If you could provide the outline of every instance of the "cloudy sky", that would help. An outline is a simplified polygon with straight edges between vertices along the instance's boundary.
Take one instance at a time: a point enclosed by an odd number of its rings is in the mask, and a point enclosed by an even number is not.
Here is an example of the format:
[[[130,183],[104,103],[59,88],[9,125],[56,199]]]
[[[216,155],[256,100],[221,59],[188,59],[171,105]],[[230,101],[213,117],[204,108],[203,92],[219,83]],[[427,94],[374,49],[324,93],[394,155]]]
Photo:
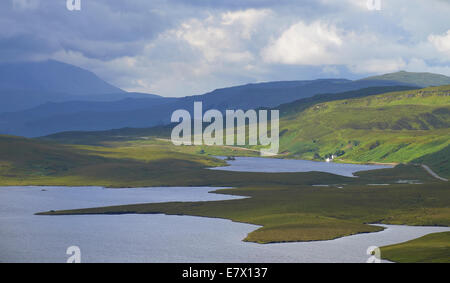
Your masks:
[[[338,77],[354,79],[370,75],[402,70],[441,73],[450,76],[450,0],[381,0],[381,10],[369,9],[366,0],[129,0],[81,0],[81,11],[69,11],[66,7],[66,0],[0,0],[0,62],[55,59],[91,70],[107,81],[126,90],[154,93],[166,96],[180,96],[200,94],[217,88],[254,82]]]

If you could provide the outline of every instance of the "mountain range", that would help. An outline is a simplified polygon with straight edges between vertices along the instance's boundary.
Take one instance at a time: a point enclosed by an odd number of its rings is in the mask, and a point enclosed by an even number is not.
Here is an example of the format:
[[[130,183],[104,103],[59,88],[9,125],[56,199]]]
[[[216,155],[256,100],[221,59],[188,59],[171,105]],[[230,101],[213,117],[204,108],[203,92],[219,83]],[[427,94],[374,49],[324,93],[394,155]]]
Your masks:
[[[399,72],[381,75],[379,76],[374,76],[366,78],[365,80],[382,80],[395,81],[404,83],[414,85],[421,87],[437,86],[444,85],[450,85],[450,77],[443,75],[431,73],[424,72],[418,73],[414,73],[403,71],[399,71]]]
[[[417,158],[436,152],[445,148],[450,145],[450,85],[405,91],[389,92],[371,96],[348,98],[315,104],[300,111],[291,112],[282,118],[280,124],[281,140],[280,149],[283,153],[294,157],[310,159],[323,159],[332,155],[352,161],[363,162],[409,162]]]
[[[6,63],[0,64],[0,95],[1,101],[0,108],[0,112],[9,112],[25,110],[48,102],[85,101],[112,101],[127,98],[145,98],[150,96],[146,94],[134,93],[126,92],[104,81],[91,72],[72,65],[52,60],[40,62],[26,62]]]
[[[279,157],[322,161],[332,157],[347,163],[352,162],[411,163],[426,164],[441,176],[450,177],[450,162],[448,153],[450,149],[450,85],[418,89],[405,86],[375,87],[334,94],[320,94],[278,106],[280,113],[280,142]],[[169,139],[173,125],[148,128],[126,128],[103,131],[83,132],[64,132],[46,136],[41,139],[60,143],[100,145],[111,142],[137,142],[138,145],[157,138]]]
[[[448,77],[432,74],[402,72],[353,81],[344,79],[324,79],[301,81],[288,81],[257,83],[219,89],[205,94],[175,98],[170,98],[149,94],[126,92],[105,82],[91,72],[71,65],[55,61],[5,64],[0,65],[0,96],[2,103],[0,109],[0,134],[6,134],[33,137],[42,136],[64,131],[96,131],[128,127],[141,128],[162,125],[170,123],[171,114],[174,110],[181,109],[192,111],[194,101],[202,101],[204,110],[215,109],[222,111],[229,109],[246,109],[266,107],[273,107],[320,94],[324,96],[369,88],[384,87],[402,87],[416,88],[441,82],[450,81]]]

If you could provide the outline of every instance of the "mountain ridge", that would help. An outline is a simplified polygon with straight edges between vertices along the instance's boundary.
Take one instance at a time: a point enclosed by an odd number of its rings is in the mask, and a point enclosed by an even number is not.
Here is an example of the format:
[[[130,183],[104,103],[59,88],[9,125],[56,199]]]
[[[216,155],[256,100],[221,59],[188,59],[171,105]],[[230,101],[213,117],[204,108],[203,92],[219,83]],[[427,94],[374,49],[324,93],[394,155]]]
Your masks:
[[[32,90],[46,92],[44,91],[63,93],[74,95],[88,95],[114,93],[125,93],[125,91],[106,82],[90,71],[73,65],[54,60],[46,60],[46,61],[6,63],[0,64],[0,88],[4,90]]]
[[[35,74],[40,67],[57,69],[61,68],[70,70],[61,73],[54,77],[44,73],[41,77],[46,77],[44,84],[35,78],[29,84],[22,82],[15,91],[7,91],[0,89],[0,95],[2,102],[0,109],[0,133],[25,136],[30,137],[41,136],[64,131],[81,131],[86,130],[95,131],[131,127],[136,128],[149,127],[170,123],[171,113],[178,109],[192,110],[195,101],[203,101],[203,110],[216,109],[222,111],[229,109],[244,109],[270,108],[298,100],[308,98],[318,94],[331,94],[340,93],[373,87],[388,87],[401,86],[417,87],[413,84],[382,79],[372,79],[368,78],[354,81],[345,79],[326,79],[283,81],[253,83],[225,88],[220,88],[204,94],[175,98],[171,98],[145,94],[125,92],[102,81],[93,73],[84,69],[55,61],[47,61],[39,63],[16,63],[16,69],[28,66],[32,66],[28,73]],[[72,73],[77,74],[72,77],[84,78],[89,77],[87,84],[74,89],[74,85],[80,84],[77,80],[70,82],[69,86],[64,85]],[[0,78],[0,86],[10,79],[12,86],[16,81],[10,77],[18,74],[17,70],[10,72],[7,76]],[[94,87],[89,91],[91,79],[96,81],[95,85],[106,86],[106,91],[117,91],[119,92],[103,93],[104,88]],[[0,68],[0,73],[6,73],[4,66],[9,66],[4,64]],[[30,90],[20,89],[23,85]],[[92,93],[86,96],[83,92]],[[75,94],[67,94],[70,90]],[[52,92],[46,92],[50,87]],[[51,88],[54,84],[56,89]],[[57,80],[63,78],[62,82]],[[133,100],[124,100],[128,98]]]
[[[433,86],[446,85],[450,84],[450,77],[440,74],[431,73],[427,72],[414,72],[401,71],[397,72],[391,73],[381,75],[368,77],[361,80],[381,80],[396,81],[400,83],[414,84],[418,86],[425,87]]]
[[[393,92],[359,98],[354,98],[325,102],[312,105],[300,112],[292,113],[280,120],[280,130],[283,134],[280,139],[280,152],[295,158],[322,160],[333,155],[341,162],[379,162],[383,163],[400,162],[413,162],[425,156],[432,156],[425,160],[430,163],[439,156],[433,154],[449,146],[450,140],[450,85],[405,91]],[[440,172],[448,172],[448,168],[436,168]]]

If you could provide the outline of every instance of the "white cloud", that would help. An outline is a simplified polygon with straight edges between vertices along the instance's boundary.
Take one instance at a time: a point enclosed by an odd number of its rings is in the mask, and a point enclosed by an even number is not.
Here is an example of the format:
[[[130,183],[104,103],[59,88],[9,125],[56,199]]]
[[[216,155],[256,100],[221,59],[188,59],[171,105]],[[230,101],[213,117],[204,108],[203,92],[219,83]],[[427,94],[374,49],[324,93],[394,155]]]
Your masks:
[[[334,55],[339,48],[343,45],[343,40],[336,27],[332,25],[328,25],[318,21],[309,25],[302,22],[299,22],[291,26],[281,34],[281,36],[272,42],[262,51],[261,55],[265,61],[271,63],[294,64],[304,64],[312,65],[335,64],[337,60]]]
[[[221,19],[222,17],[222,25],[227,26],[238,26],[239,28],[241,37],[245,39],[250,39],[252,34],[257,31],[257,29],[259,26],[260,22],[272,14],[272,11],[268,9],[259,9],[261,10],[253,9],[243,10],[239,11],[222,13]]]
[[[408,63],[406,67],[405,66],[405,70],[413,72],[427,72],[441,74],[445,75],[450,76],[450,66],[448,65],[437,65],[431,66],[426,63],[423,59],[417,58],[412,58]]]
[[[450,56],[450,30],[449,30],[443,35],[435,35],[433,34],[428,37],[429,42],[431,42],[438,51],[449,54]]]
[[[351,65],[349,66],[352,71],[356,73],[377,73],[377,74],[393,72],[401,70],[406,66],[406,62],[401,58],[395,58],[393,59],[371,59],[359,61],[357,64]]]
[[[209,61],[214,61],[221,53],[221,51],[228,50],[232,48],[232,43],[229,39],[226,31],[217,27],[210,26],[205,24],[201,21],[196,19],[192,19],[187,22],[183,23],[179,29],[173,32],[179,39],[183,39],[193,47],[198,48],[205,56]]]
[[[237,11],[233,12],[228,11],[217,15],[210,14],[206,19],[198,19],[194,18],[184,22],[176,29],[169,32],[173,34],[179,39],[186,41],[192,47],[197,49],[202,52],[206,60],[210,62],[221,61],[242,62],[246,62],[254,58],[253,54],[247,50],[247,43],[252,40],[252,35],[258,31],[260,22],[270,15],[271,11],[267,9],[258,10],[254,9]]]
[[[338,75],[340,73],[338,68],[335,66],[329,65],[327,65],[322,68],[322,72],[327,74]]]
[[[137,0],[132,2],[103,0],[93,1],[85,11],[76,15],[65,11],[65,0],[56,6],[52,1],[28,0],[9,0],[0,3],[0,34],[0,53],[6,58],[15,56],[17,50],[25,54],[25,58],[53,58],[89,69],[108,81],[127,90],[151,92],[169,96],[196,95],[220,87],[260,81],[307,79],[335,76],[355,78],[375,73],[383,73],[401,70],[437,72],[450,75],[450,32],[448,25],[448,15],[450,8],[448,1],[397,0],[393,1],[382,0],[382,12],[368,11],[366,0],[322,0],[316,1],[284,0],[246,1],[238,6],[226,0],[218,1],[214,5],[191,1],[153,1]],[[35,41],[30,35],[40,35]],[[21,12],[37,8],[30,13]]]
[[[333,0],[320,0],[321,3],[328,6],[341,7],[346,7],[350,6],[363,10],[368,10],[367,3],[368,0],[337,0],[339,1]]]
[[[336,65],[346,66],[348,70],[355,74],[378,74],[406,70],[417,70],[417,59],[422,60],[424,69],[432,70],[428,64],[440,62],[441,66],[432,69],[448,74],[448,64],[450,57],[439,55],[434,49],[450,56],[450,29],[445,35],[432,35],[418,40],[414,38],[400,37],[396,34],[383,33],[369,26],[345,25],[341,20],[335,23],[324,23],[324,21],[317,20],[309,24],[301,21],[288,27],[270,42],[260,53],[265,63],[270,63],[301,66],[307,65],[312,66],[323,66],[322,71],[326,74],[336,74]]]

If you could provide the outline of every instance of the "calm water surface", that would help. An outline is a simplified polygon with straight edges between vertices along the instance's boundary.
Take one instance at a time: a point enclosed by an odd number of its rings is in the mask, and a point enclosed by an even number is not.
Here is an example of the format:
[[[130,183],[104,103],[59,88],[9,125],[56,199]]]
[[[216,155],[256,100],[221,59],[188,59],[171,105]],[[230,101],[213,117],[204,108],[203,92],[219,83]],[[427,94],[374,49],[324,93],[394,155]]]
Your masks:
[[[106,215],[74,216],[34,216],[34,212],[63,209],[137,203],[176,201],[203,201],[232,199],[236,197],[208,193],[213,188],[151,188],[129,189],[107,189],[95,187],[72,188],[68,187],[46,187],[44,192],[41,187],[0,187],[0,262],[65,262],[67,258],[66,251],[67,247],[75,245],[81,247],[81,262],[365,262],[367,258],[366,251],[369,246],[381,246],[410,240],[432,232],[449,231],[449,228],[427,227],[389,226],[382,232],[356,235],[329,241],[264,245],[241,242],[248,233],[258,228],[258,226],[234,222],[227,220],[185,216],[147,215]]]
[[[248,172],[264,172],[268,173],[285,172],[304,172],[317,171],[330,173],[338,175],[353,177],[353,173],[360,171],[364,171],[377,169],[392,168],[392,166],[384,165],[370,165],[348,164],[329,162],[321,162],[302,160],[281,159],[252,157],[235,157],[236,160],[228,161],[227,162],[230,166],[210,168],[213,170],[235,171]],[[225,157],[219,157],[217,158],[225,159]]]

